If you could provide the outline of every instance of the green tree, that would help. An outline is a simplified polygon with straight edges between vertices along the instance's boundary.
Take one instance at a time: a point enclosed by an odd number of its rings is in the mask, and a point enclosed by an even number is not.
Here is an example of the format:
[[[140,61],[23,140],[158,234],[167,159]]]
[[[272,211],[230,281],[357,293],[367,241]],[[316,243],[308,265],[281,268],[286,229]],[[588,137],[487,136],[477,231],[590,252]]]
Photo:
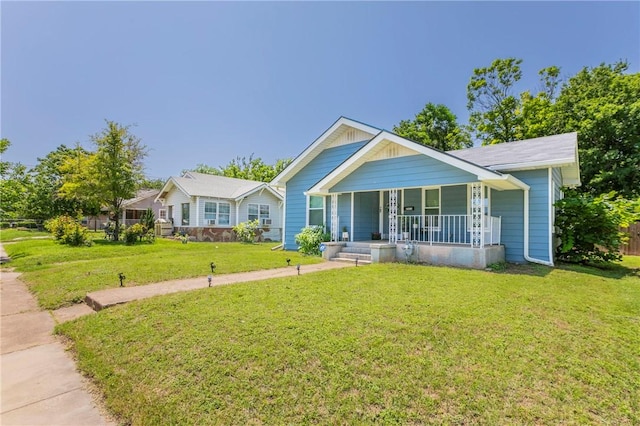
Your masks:
[[[157,178],[155,179],[148,178],[144,178],[142,182],[140,184],[140,188],[138,189],[162,189],[166,181],[166,179]]]
[[[107,127],[91,137],[97,149],[94,153],[67,164],[73,172],[69,173],[61,189],[61,193],[68,197],[77,197],[83,199],[92,200],[108,207],[115,224],[114,240],[119,241],[120,220],[123,202],[135,196],[136,191],[144,180],[143,165],[142,161],[146,155],[146,146],[142,144],[140,139],[130,132],[130,126],[122,126],[112,121],[106,120]]]
[[[252,153],[248,159],[245,157],[237,157],[230,162],[225,166],[221,166],[217,168],[208,165],[200,164],[195,168],[189,171],[201,173],[218,175],[223,176],[241,179],[251,180],[263,182],[270,182],[287,166],[291,163],[292,159],[278,159],[274,165],[268,165],[260,158],[254,158]]]
[[[621,198],[616,198],[615,192],[594,197],[588,194],[570,192],[565,198],[555,203],[557,208],[555,225],[560,229],[559,235],[561,243],[556,250],[557,257],[561,260],[573,263],[607,262],[621,259],[620,246],[627,236],[619,230],[640,219],[640,200],[632,201]]]
[[[26,204],[26,196],[30,190],[31,183],[25,166],[19,163],[15,163],[4,161],[0,161],[0,216],[3,218],[15,218],[24,217]],[[9,149],[11,145],[10,141],[3,137],[0,141],[0,154],[4,154]]]
[[[562,88],[554,105],[554,133],[578,131],[578,136],[582,184],[580,191],[595,195],[616,191],[620,196],[631,199],[640,197],[640,73],[624,74],[628,67],[627,62],[618,62],[611,65],[602,64],[593,68],[584,68],[569,80]]]
[[[514,86],[522,77],[520,66],[523,60],[513,58],[495,59],[489,67],[479,68],[474,69],[473,74],[467,87],[467,94],[468,102],[467,107],[470,112],[469,125],[476,136],[485,145],[512,141],[517,140],[519,128],[521,124],[521,116],[517,113],[521,106],[520,99],[513,94]]]
[[[416,115],[414,120],[402,120],[392,129],[396,134],[424,145],[433,147],[443,151],[454,150],[469,147],[473,145],[468,133],[458,125],[456,116],[445,105],[439,104],[427,103],[423,109]]]
[[[61,197],[59,192],[64,180],[64,164],[82,155],[89,155],[80,145],[75,148],[69,148],[63,144],[43,158],[38,158],[38,164],[29,171],[31,178],[31,187],[27,196],[26,215],[31,218],[38,219],[49,219],[57,216],[66,215],[75,217],[90,210],[95,206],[88,206],[79,199]]]
[[[554,103],[560,83],[560,68],[552,66],[539,71],[541,82],[541,88],[537,95],[532,95],[530,91],[523,92],[520,96],[520,111],[521,119],[520,126],[517,130],[517,139],[526,139],[550,135],[558,132],[555,124]]]

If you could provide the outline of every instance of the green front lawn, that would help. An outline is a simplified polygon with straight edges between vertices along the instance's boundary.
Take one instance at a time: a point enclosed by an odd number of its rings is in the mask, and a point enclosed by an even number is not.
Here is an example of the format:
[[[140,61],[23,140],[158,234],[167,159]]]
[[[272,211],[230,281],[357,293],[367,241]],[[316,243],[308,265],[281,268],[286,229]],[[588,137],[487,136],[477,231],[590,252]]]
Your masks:
[[[59,332],[71,338],[82,370],[99,385],[109,409],[125,424],[541,424],[605,424],[625,425],[640,424],[640,281],[637,271],[621,268],[605,271],[589,268],[553,269],[541,267],[511,267],[504,273],[396,264],[388,264],[335,270],[268,281],[212,288],[127,304],[58,327]]]
[[[20,240],[34,238],[51,237],[50,233],[43,231],[24,229],[6,228],[4,229],[0,229],[0,242],[8,242],[16,240]]]
[[[55,309],[82,301],[88,292],[119,286],[118,272],[126,275],[125,286],[133,286],[184,278],[203,277],[211,273],[210,262],[216,263],[215,274],[222,274],[286,267],[286,258],[291,258],[291,265],[316,263],[322,260],[316,257],[305,257],[296,252],[271,251],[278,243],[245,244],[239,243],[206,243],[190,242],[184,245],[179,241],[167,239],[158,239],[155,244],[139,244],[128,246],[121,242],[117,243],[97,239],[93,247],[71,247],[59,244],[51,240],[26,240],[3,245],[12,260],[8,265],[23,273],[21,277],[37,297],[41,306],[46,309]]]

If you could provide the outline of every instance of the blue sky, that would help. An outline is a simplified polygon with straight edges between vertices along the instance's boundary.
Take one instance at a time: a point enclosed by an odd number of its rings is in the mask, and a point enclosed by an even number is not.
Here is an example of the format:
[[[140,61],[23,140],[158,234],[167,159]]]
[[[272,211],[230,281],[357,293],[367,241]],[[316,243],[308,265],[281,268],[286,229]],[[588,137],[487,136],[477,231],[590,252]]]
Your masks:
[[[474,68],[487,66],[496,58],[516,57],[523,59],[523,77],[517,91],[538,88],[537,71],[551,65],[560,66],[566,78],[583,68],[627,59],[632,73],[640,71],[640,2],[111,2],[0,2],[1,23],[1,135],[13,143],[2,159],[32,165],[60,145],[92,147],[89,136],[104,128],[106,119],[133,125],[132,130],[150,150],[145,162],[148,176],[163,179],[199,164],[222,166],[237,156],[256,156],[271,164],[278,158],[295,157],[341,115],[389,130],[401,120],[411,118],[428,102],[446,104],[458,117],[459,123],[467,122],[466,87]]]

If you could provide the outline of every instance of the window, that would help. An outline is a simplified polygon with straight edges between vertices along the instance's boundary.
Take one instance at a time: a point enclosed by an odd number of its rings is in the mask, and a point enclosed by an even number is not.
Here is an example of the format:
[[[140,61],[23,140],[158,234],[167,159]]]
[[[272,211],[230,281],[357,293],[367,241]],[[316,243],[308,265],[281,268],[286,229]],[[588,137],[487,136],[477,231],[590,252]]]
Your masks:
[[[270,206],[262,204],[248,204],[248,220],[251,221],[255,220],[259,220],[260,225],[266,224],[266,220],[270,220]]]
[[[221,202],[205,202],[204,213],[204,219],[206,225],[230,225],[230,204]]]
[[[308,224],[308,226],[320,226],[324,225],[324,198],[320,196],[310,196],[309,199]]]
[[[436,216],[431,218],[427,218],[427,226],[439,227],[440,203],[440,188],[435,189],[426,189],[424,197],[425,203],[424,211],[424,215],[429,216]]]
[[[218,224],[223,225],[229,225],[230,223],[230,204],[228,203],[219,203],[218,206]]]
[[[159,209],[159,219],[167,220],[167,210],[165,209]]]
[[[209,224],[211,219],[215,221],[217,218],[217,203],[213,202],[205,202],[205,206],[204,215],[205,223]]]
[[[145,210],[135,210],[127,209],[125,213],[125,218],[131,220],[137,220],[141,219],[143,214],[144,214]]]
[[[188,203],[184,203],[181,205],[182,209],[182,220],[181,224],[184,226],[188,226],[190,221],[189,214],[190,216],[190,204]]]

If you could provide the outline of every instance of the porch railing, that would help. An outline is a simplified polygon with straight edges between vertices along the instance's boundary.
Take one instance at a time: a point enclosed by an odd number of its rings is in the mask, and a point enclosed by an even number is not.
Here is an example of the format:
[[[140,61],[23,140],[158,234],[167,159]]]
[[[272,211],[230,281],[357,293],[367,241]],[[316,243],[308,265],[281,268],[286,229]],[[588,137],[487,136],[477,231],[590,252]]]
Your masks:
[[[472,232],[471,219],[469,215],[398,215],[397,220],[398,240],[423,242],[431,244],[456,244],[473,246],[473,237]],[[501,236],[501,217],[485,216],[482,226],[484,245],[500,244]]]

